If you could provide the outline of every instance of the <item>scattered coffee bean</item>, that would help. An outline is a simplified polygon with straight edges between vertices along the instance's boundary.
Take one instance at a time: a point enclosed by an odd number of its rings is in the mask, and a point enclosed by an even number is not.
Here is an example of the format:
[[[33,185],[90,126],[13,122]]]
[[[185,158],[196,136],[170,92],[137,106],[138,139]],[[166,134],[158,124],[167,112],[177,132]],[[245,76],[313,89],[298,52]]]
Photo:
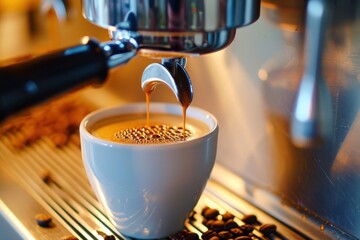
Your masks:
[[[41,179],[42,179],[44,183],[48,184],[52,181],[51,176],[49,171],[46,171],[41,174]]]
[[[211,208],[207,208],[203,213],[202,215],[207,219],[209,220],[210,219],[216,219],[219,214],[219,211],[216,209]]]
[[[199,238],[198,234],[197,234],[193,232],[187,232],[185,235],[185,240],[199,240]]]
[[[48,102],[49,103],[31,109],[16,116],[8,118],[0,124],[0,135],[5,135],[9,136],[13,147],[18,148],[23,148],[33,143],[43,137],[48,137],[55,146],[60,147],[65,145],[70,141],[78,145],[80,144],[78,129],[82,118],[91,111],[91,108],[78,100],[76,94],[69,94],[68,96]]]
[[[234,236],[233,235],[230,231],[229,231],[222,231],[218,233],[218,236],[222,239],[229,239]]]
[[[185,230],[183,230],[175,234],[170,236],[169,238],[172,240],[199,240],[199,238],[198,234]]]
[[[59,132],[61,133],[55,132],[57,133],[54,133],[50,135],[49,136],[49,137],[53,143],[54,143],[56,147],[61,147],[67,144],[69,139],[69,136],[65,133]]]
[[[104,238],[104,240],[116,240],[115,236],[113,235],[106,235]]]
[[[108,235],[105,233],[101,231],[97,231],[98,234],[105,240],[116,240],[115,236],[113,235]]]
[[[225,223],[226,222],[231,219],[234,219],[235,216],[232,214],[228,212],[227,212],[223,214],[222,215],[222,219]]]
[[[212,230],[207,230],[209,231],[204,232],[201,237],[202,237],[203,240],[208,240],[212,237],[217,236],[217,233],[216,232]]]
[[[245,235],[243,231],[239,228],[237,227],[238,228],[234,228],[230,229],[230,232],[233,233],[234,236],[241,236]]]
[[[247,224],[239,226],[239,228],[243,231],[244,235],[247,235],[251,233],[254,229],[255,228],[250,225]]]
[[[249,215],[244,215],[242,219],[241,219],[244,223],[252,225],[258,223],[257,218],[256,216],[252,214],[247,214]]]
[[[258,226],[261,224],[258,221],[256,216],[252,214],[244,215],[241,220],[246,224],[240,225],[234,220],[235,216],[228,212],[220,215],[219,210],[206,206],[201,210],[201,214],[204,218],[203,219],[203,223],[208,229],[206,232],[202,233],[201,238],[203,240],[247,240],[258,239],[258,237],[252,233],[255,228],[254,224]],[[199,236],[195,233],[184,230],[170,237],[171,240],[198,240]],[[259,231],[268,236],[276,232],[276,225],[272,224],[264,224],[260,226]],[[189,215],[189,218],[193,218],[196,213],[195,211]]]
[[[215,220],[217,221],[213,221],[210,227],[209,227],[210,229],[215,231],[218,232],[223,230],[224,229],[224,225],[225,225],[224,221],[220,220]]]
[[[249,236],[238,236],[240,237],[236,237],[235,240],[251,240],[253,239]]]
[[[208,220],[204,219],[203,224],[208,228],[210,228],[213,223],[215,220],[212,219]]]
[[[261,232],[266,235],[270,235],[276,232],[276,225],[272,224],[263,224],[262,226],[261,224],[260,230],[259,228],[260,232]]]
[[[233,228],[237,228],[238,226],[238,224],[232,219],[230,219],[225,223],[224,228],[225,230],[229,230]]]
[[[201,211],[201,215],[204,215],[205,211],[209,209],[211,207],[206,206],[204,207],[203,207]]]
[[[220,237],[216,236],[214,236],[209,239],[210,240],[220,240]]]
[[[52,217],[50,215],[42,213],[40,213],[35,216],[35,217],[37,224],[42,227],[50,227],[51,221],[52,221]]]

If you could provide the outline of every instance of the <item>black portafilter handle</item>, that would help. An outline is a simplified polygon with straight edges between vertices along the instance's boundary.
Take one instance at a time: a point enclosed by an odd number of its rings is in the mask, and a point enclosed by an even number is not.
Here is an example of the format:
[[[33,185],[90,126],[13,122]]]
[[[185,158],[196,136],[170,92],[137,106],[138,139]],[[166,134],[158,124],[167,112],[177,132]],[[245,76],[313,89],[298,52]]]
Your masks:
[[[70,91],[94,83],[100,84],[104,82],[107,77],[109,69],[126,62],[136,55],[137,46],[136,42],[132,39],[121,41],[113,41],[101,44],[95,40],[87,37],[83,39],[82,44],[35,58],[31,60],[8,66],[0,67],[0,121],[9,116],[19,111],[48,99],[56,95]]]

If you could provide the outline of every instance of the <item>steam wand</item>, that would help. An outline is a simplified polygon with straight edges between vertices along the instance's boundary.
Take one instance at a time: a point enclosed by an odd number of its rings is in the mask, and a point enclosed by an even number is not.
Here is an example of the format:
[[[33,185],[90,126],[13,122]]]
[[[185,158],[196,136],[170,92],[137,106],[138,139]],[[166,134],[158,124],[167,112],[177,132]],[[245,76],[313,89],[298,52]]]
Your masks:
[[[295,102],[295,106],[291,129],[292,139],[294,144],[299,147],[311,147],[316,146],[328,139],[332,132],[332,110],[330,93],[322,74],[322,64],[323,48],[325,37],[325,31],[329,21],[328,17],[330,10],[326,0],[312,0],[308,2],[307,11],[307,18],[306,22],[307,26],[306,37],[306,54],[305,73],[300,83],[300,87]]]

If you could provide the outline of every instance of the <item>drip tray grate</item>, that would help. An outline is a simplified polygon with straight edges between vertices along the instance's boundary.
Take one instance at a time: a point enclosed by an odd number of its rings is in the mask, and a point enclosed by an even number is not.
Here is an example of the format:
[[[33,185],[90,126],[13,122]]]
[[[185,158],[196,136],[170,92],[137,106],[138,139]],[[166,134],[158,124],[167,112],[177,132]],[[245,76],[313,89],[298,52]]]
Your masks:
[[[0,143],[0,149],[1,155],[0,160],[1,170],[30,195],[33,200],[22,204],[28,204],[27,208],[32,208],[35,204],[53,217],[55,223],[50,228],[42,228],[37,225],[33,215],[22,214],[16,217],[21,226],[25,226],[26,232],[32,234],[34,239],[66,239],[66,236],[74,236],[80,239],[106,239],[103,237],[111,235],[117,239],[128,239],[116,231],[109,220],[104,214],[89,184],[82,164],[80,148],[76,144],[70,143],[60,148],[54,146],[50,139],[42,138],[30,145],[19,150],[13,147],[11,136],[2,136]],[[249,209],[248,203],[237,202],[240,203],[235,207],[229,205],[212,195],[209,191],[205,191],[194,211],[194,215],[185,221],[185,228],[196,233],[201,237],[202,233],[208,230],[204,223],[204,218],[201,213],[205,206],[216,209],[221,213],[230,212],[239,224],[244,224],[241,220],[245,215],[252,214],[254,210]],[[261,220],[258,216],[258,221],[252,234],[252,239],[307,239],[302,234],[290,229],[273,219],[276,224],[278,231],[269,237],[260,232]],[[10,195],[6,191],[2,191],[0,197],[6,205],[11,206],[12,200],[6,195]],[[210,188],[217,183],[209,181]]]

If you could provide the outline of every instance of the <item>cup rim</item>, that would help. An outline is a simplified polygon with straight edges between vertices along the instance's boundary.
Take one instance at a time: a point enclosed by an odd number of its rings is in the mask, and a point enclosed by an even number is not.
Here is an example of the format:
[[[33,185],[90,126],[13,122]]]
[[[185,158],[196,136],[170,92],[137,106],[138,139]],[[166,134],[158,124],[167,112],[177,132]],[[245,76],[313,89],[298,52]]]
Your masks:
[[[150,147],[157,146],[157,148],[162,147],[176,146],[180,144],[185,144],[192,143],[196,141],[200,141],[210,135],[218,129],[218,122],[215,116],[209,112],[201,108],[193,106],[189,106],[187,109],[187,117],[191,117],[204,122],[208,125],[210,129],[207,133],[200,137],[183,142],[179,142],[158,144],[142,144],[120,143],[109,140],[105,140],[97,137],[92,134],[88,131],[87,126],[101,119],[111,117],[116,115],[120,113],[133,113],[146,112],[146,102],[141,102],[139,103],[128,103],[117,105],[112,107],[102,108],[92,112],[85,116],[81,122],[79,128],[80,136],[92,141],[95,141],[100,144],[109,146],[114,147],[130,147],[145,148]],[[170,103],[156,102],[154,103],[150,103],[150,111],[153,113],[164,113],[169,112],[178,115],[182,115],[182,109],[181,105]],[[194,117],[195,113],[197,116],[201,116],[201,118]]]

